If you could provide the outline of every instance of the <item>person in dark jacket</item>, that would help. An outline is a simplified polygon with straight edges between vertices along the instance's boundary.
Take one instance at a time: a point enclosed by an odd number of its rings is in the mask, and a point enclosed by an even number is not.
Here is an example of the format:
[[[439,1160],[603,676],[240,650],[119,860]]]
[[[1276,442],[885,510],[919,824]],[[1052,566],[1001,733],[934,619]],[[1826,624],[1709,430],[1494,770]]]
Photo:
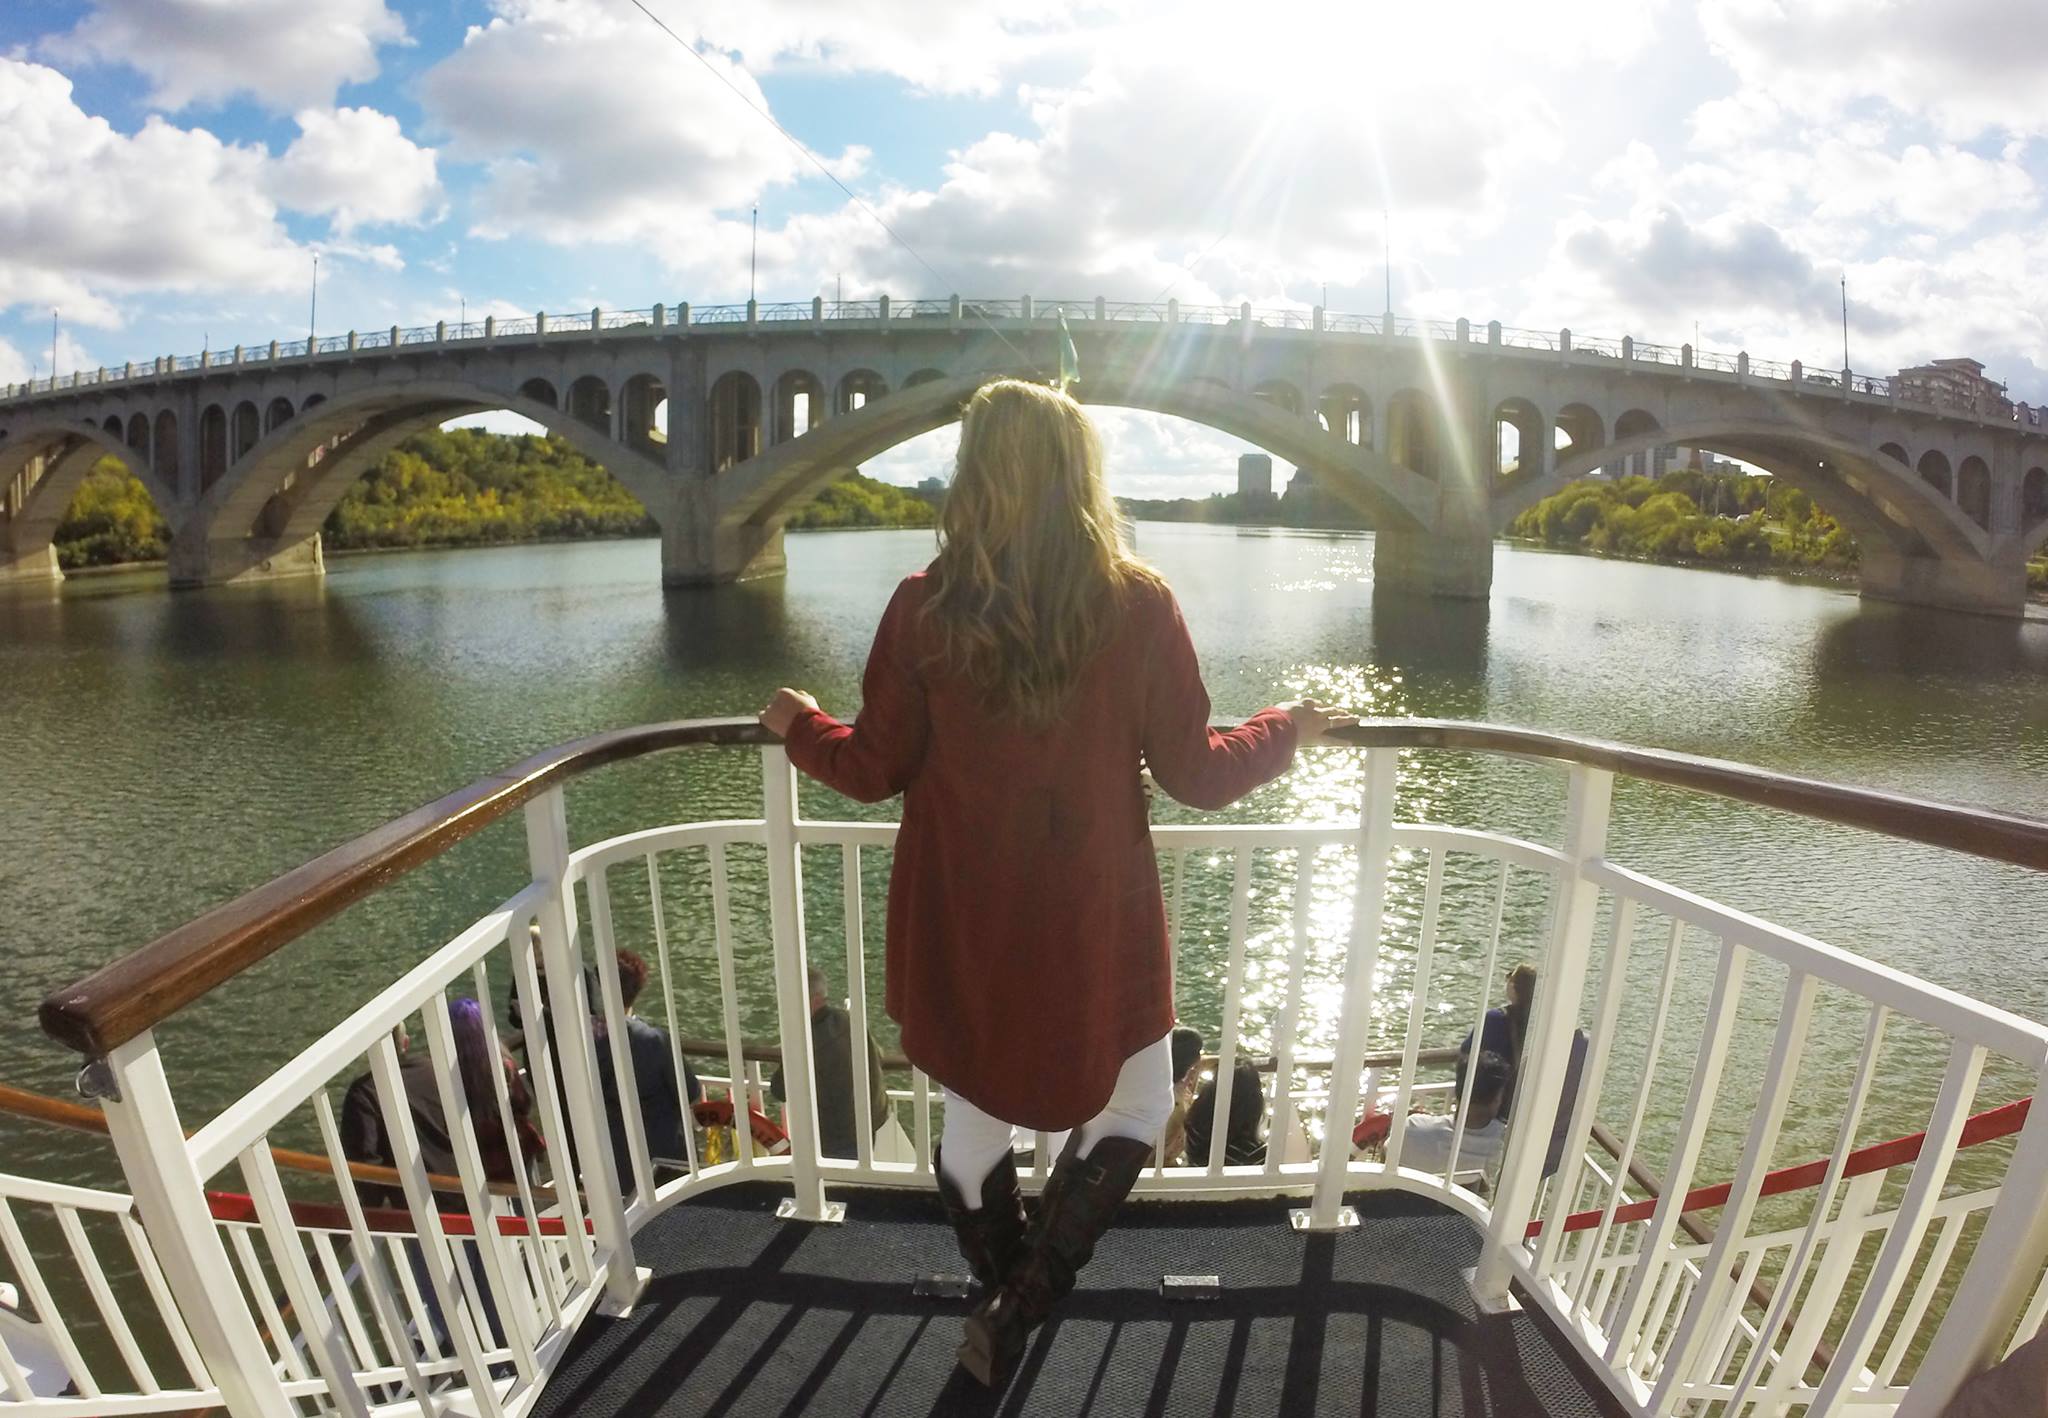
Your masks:
[[[852,1160],[858,1157],[858,1122],[853,1084],[852,1029],[849,1010],[828,1001],[825,975],[814,967],[808,973],[814,1075],[821,1155]],[[877,1044],[870,1033],[867,1043],[868,1081],[872,1127],[879,1128],[888,1118],[888,1104]],[[771,1080],[771,1093],[777,1101],[786,1101],[785,1067],[778,1067]]]
[[[701,1100],[702,1087],[686,1061],[683,1065],[683,1088],[677,1088],[676,1059],[665,1030],[641,1018],[633,1011],[648,978],[648,964],[635,951],[620,949],[617,955],[627,1045],[651,1163],[664,1160],[680,1164],[689,1156],[683,1130],[691,1125],[684,1108]],[[610,1135],[616,1170],[622,1194],[631,1195],[637,1191],[628,1149],[625,1120],[607,1031],[594,978],[590,985],[597,1042],[598,1079]]]
[[[1240,1059],[1234,1069],[1224,1155],[1225,1165],[1256,1165],[1266,1161],[1266,1111],[1261,1078],[1253,1062]],[[1187,1114],[1185,1128],[1187,1165],[1206,1168],[1210,1158],[1218,1085],[1216,1077],[1203,1081]]]

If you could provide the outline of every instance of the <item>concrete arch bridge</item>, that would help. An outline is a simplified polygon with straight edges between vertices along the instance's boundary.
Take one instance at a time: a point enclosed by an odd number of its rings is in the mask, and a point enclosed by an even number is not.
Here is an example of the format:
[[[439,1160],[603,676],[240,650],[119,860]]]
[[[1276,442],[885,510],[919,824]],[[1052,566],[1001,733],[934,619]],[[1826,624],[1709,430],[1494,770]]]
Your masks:
[[[786,520],[830,480],[908,438],[950,422],[973,387],[999,373],[1042,377],[1057,364],[1053,302],[933,300],[655,308],[381,331],[152,361],[0,390],[0,582],[59,579],[51,535],[88,469],[104,454],[121,459],[146,487],[172,528],[171,583],[199,585],[320,572],[319,526],[352,482],[404,438],[460,415],[504,408],[544,425],[616,475],[661,526],[664,581],[712,584],[781,570]],[[1865,595],[2012,616],[2021,611],[2026,560],[2048,540],[2048,423],[2041,410],[1935,406],[1884,379],[1550,331],[1301,312],[1094,301],[1063,303],[1082,361],[1081,399],[1184,416],[1262,446],[1364,512],[1378,529],[1374,577],[1387,586],[1470,598],[1488,593],[1494,537],[1537,498],[1659,447],[1695,446],[1751,462],[1806,490],[1858,538]]]

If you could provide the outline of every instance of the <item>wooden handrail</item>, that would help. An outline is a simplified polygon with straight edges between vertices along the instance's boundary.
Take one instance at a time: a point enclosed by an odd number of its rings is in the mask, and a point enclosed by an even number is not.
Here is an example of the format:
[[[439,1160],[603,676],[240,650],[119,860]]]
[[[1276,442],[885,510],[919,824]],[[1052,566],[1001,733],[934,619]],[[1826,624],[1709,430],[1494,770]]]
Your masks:
[[[776,741],[752,719],[712,719],[613,730],[553,748],[372,830],[160,937],[45,998],[38,1013],[46,1034],[78,1051],[97,1056],[135,1037],[362,898],[422,865],[548,789],[595,768],[651,753],[715,745],[765,745]],[[1370,720],[1333,733],[1333,741],[1361,748],[1422,748],[1512,754],[1580,764],[1655,783],[1694,790],[2048,872],[2048,821],[1795,777],[1734,763],[1529,729],[1434,719]]]

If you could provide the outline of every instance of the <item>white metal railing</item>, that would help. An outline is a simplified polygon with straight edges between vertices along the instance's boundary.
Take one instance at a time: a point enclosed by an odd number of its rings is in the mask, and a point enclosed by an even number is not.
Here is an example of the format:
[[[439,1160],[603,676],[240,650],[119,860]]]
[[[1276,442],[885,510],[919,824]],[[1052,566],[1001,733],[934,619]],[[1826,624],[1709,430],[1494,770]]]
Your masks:
[[[2032,1332],[2048,1306],[2035,1218],[2048,1212],[2048,1114],[2031,1114],[2014,1141],[1962,1151],[1965,1122],[1988,1090],[1999,1103],[2036,1091],[2048,1061],[2048,1030],[1627,868],[1609,824],[1613,770],[1571,762],[1559,843],[1395,818],[1401,749],[1371,748],[1356,814],[1336,824],[1166,824],[1154,829],[1177,947],[1201,929],[1222,946],[1222,980],[1180,990],[1180,1005],[1216,1022],[1216,1125],[1206,1156],[1158,1160],[1140,1194],[1298,1196],[1302,1228],[1356,1225],[1346,1194],[1388,1187],[1435,1197],[1485,1234],[1473,1286],[1482,1304],[1505,1304],[1511,1284],[1556,1324],[1634,1413],[1927,1412],[1981,1358]],[[97,1396],[26,1400],[0,1323],[0,1413],[171,1412],[215,1402],[232,1412],[423,1412],[459,1397],[468,1412],[522,1415],[592,1310],[630,1306],[639,1287],[632,1238],[652,1217],[702,1191],[753,1178],[790,1185],[787,1217],[829,1220],[833,1184],[928,1187],[942,1107],[921,1073],[895,1078],[886,1119],[855,1086],[856,1157],[821,1156],[805,972],[813,951],[843,968],[856,1080],[867,1078],[873,856],[893,844],[896,824],[803,819],[786,755],[765,746],[761,816],[656,826],[571,849],[559,782],[524,803],[531,880],[187,1136],[152,1031],[125,1040],[106,1058],[106,1113],[134,1198],[6,1181],[0,1198],[50,1208],[75,1255],[76,1216],[112,1217],[141,1264],[148,1301],[84,1281],[103,1326],[152,1324],[175,1344],[188,1388],[162,1388],[147,1367],[90,1364]],[[733,1103],[732,1154],[711,1161],[696,1130],[650,1137],[617,965],[622,948],[649,962],[679,1091],[685,1018],[715,1017],[724,1049],[702,1080]],[[1508,964],[1539,970],[1505,1147],[1496,1166],[1461,1163],[1467,1106],[1441,1076],[1443,1051],[1482,1033]],[[338,1179],[348,1175],[336,1097],[366,1067],[400,1183],[393,1207],[369,1207],[347,1181],[286,1189],[271,1146],[313,1137]],[[786,1068],[788,1151],[771,1155],[742,1120],[767,1100],[741,1041],[773,1030]],[[1263,1163],[1225,1162],[1237,1060],[1259,1057],[1270,1140]],[[463,1080],[462,1000],[477,1001],[484,1059],[501,1057],[517,1000],[534,1146],[509,1071],[487,1066],[488,1094]],[[1872,1096],[1926,1120],[1922,1150],[1857,1171]],[[1453,1113],[1451,1156],[1439,1171],[1409,1165],[1401,1119],[1429,1103]],[[64,1300],[31,1285],[34,1321],[70,1367]],[[1383,1155],[1355,1152],[1351,1127],[1376,1106],[1392,1115]],[[421,1118],[444,1120],[452,1176],[432,1177]],[[1818,1184],[1787,1191],[1771,1168],[1829,1157]],[[1847,1088],[1816,1039],[1862,1040]],[[427,1068],[406,1068],[392,1030],[420,1021]],[[898,1108],[908,1110],[908,1155],[877,1146]],[[602,1085],[610,1075],[624,1146],[615,1153]],[[12,1212],[0,1204],[0,1238],[22,1271]],[[1050,1149],[1040,1137],[1027,1186],[1042,1183]],[[1662,1173],[1654,1196],[1632,1180],[1648,1166]],[[1727,1181],[1717,1197],[1687,1196],[1704,1179]],[[1278,992],[1248,993],[1254,966]]]
[[[408,327],[277,343],[274,357],[267,346],[248,346],[231,355],[211,352],[87,372],[77,371],[0,387],[0,403],[77,389],[270,360],[322,355],[345,354],[475,339],[543,338],[560,334],[683,333],[696,326],[753,325],[766,322],[933,320],[1050,324],[1063,308],[1069,320],[1151,324],[1242,325],[1268,329],[1486,344],[1509,350],[1561,352],[1590,359],[1624,359],[1646,366],[1675,367],[1793,385],[1794,391],[1842,388],[1841,370],[1695,352],[1689,363],[1676,348],[1603,337],[1502,327],[1495,343],[1485,322],[1379,318],[1296,307],[1198,306],[1176,302],[920,299],[897,302],[881,297],[868,300],[692,305],[556,314]],[[1930,385],[1900,383],[1884,376],[1850,375],[1847,393],[2025,427],[2048,427],[2048,410],[2001,400],[1966,402]]]

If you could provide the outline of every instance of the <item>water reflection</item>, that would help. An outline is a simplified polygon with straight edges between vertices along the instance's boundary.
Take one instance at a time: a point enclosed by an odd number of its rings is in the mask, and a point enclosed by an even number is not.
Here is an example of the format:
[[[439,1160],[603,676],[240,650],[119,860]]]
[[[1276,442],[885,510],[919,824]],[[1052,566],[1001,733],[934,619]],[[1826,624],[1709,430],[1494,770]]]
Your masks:
[[[1491,609],[1489,600],[1455,600],[1376,589],[1371,604],[1372,651],[1374,660],[1384,666],[1396,666],[1415,674],[1472,682],[1480,706],[1463,712],[1482,713]]]

